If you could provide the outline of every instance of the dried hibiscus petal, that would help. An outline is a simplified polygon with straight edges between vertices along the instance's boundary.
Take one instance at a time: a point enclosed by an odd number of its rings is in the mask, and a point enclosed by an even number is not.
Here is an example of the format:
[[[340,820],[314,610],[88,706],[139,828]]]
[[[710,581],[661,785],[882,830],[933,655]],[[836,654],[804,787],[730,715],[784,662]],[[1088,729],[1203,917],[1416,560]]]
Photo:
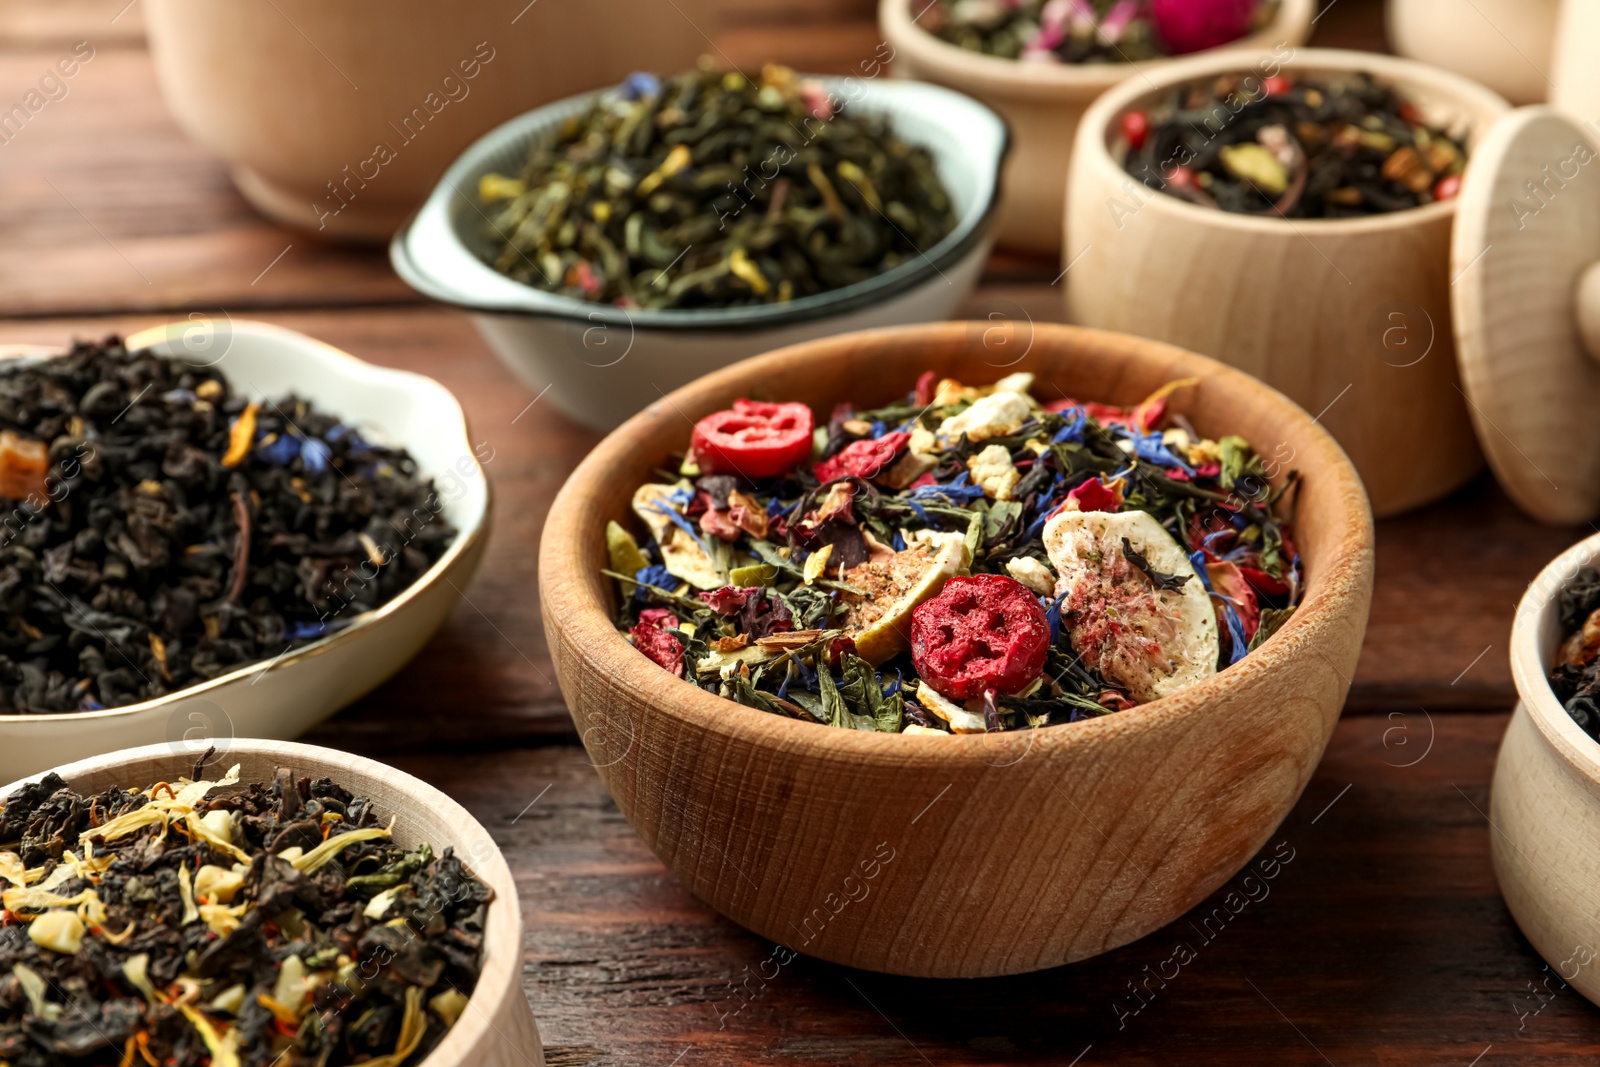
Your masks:
[[[988,693],[1015,694],[1030,685],[1043,671],[1050,644],[1050,631],[1044,608],[1027,588],[1008,576],[981,574],[969,577],[960,576],[949,579],[939,594],[920,605],[912,615],[912,656],[919,676],[939,693],[953,700],[974,699]]]
[[[743,608],[751,595],[763,591],[758,587],[741,588],[730,585],[715,590],[703,591],[699,595],[718,615],[729,616],[736,614]]]
[[[628,631],[636,648],[648,658],[676,677],[683,677],[684,655],[683,645],[675,635],[652,624],[641,622]]]

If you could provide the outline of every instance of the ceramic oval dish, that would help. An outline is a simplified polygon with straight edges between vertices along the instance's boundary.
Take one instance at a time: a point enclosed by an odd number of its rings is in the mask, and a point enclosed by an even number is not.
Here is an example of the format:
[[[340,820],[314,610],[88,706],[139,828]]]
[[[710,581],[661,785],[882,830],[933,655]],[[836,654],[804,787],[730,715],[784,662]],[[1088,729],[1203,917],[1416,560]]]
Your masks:
[[[421,474],[434,479],[443,506],[441,513],[459,532],[441,558],[407,589],[376,610],[360,614],[337,632],[296,648],[274,660],[264,660],[156,699],[98,711],[0,715],[0,778],[15,778],[57,764],[124,747],[168,741],[194,753],[235,736],[290,738],[300,734],[380,684],[411,658],[443,623],[480,562],[486,541],[490,500],[488,484],[469,441],[464,416],[455,398],[440,383],[413,373],[374,366],[299,333],[263,323],[236,320],[219,324],[175,323],[126,337],[128,350],[143,348],[218,370],[238,392],[257,399],[278,398],[292,392],[337,415],[384,444],[403,444],[416,460]],[[15,359],[42,356],[36,348],[0,350]]]
[[[597,94],[585,94],[528,113],[483,136],[452,165],[419,213],[396,234],[389,252],[400,277],[428,297],[469,310],[491,348],[531,389],[550,391],[549,401],[584,425],[606,431],[681,385],[732,362],[780,346],[857,329],[939,320],[951,316],[975,287],[987,258],[1007,132],[1001,119],[978,102],[946,89],[916,83],[820,78],[848,106],[889,118],[897,137],[929,151],[951,197],[957,220],[952,232],[921,256],[870,280],[786,303],[725,309],[629,310],[545,292],[502,275],[483,259],[487,218],[472,198],[486,172],[517,173],[532,141],[588,108]]]
[[[370,798],[378,811],[394,816],[393,840],[409,849],[426,842],[440,852],[449,847],[495,894],[488,906],[479,979],[460,1018],[418,1067],[543,1067],[544,1059],[536,1021],[521,988],[523,927],[515,882],[503,855],[483,826],[450,797],[409,774],[365,758],[316,746],[272,741],[236,739],[221,741],[206,773],[218,775],[238,763],[240,784],[271,783],[277,767],[287,767],[298,776],[327,777],[356,794]],[[115,752],[53,768],[81,795],[117,786],[136,789],[194,774],[196,755],[180,745],[157,744]],[[0,786],[1,799],[46,771]]]
[[[980,324],[953,323],[860,333],[797,346],[730,367],[660,400],[603,441],[575,471],[553,505],[539,554],[546,631],[561,687],[593,761],[633,828],[692,891],[737,922],[794,950],[851,966],[912,976],[977,977],[1037,970],[1088,957],[1134,940],[1171,921],[1213,892],[1261,848],[1308,782],[1338,718],[1364,633],[1373,575],[1372,525],[1366,498],[1353,469],[1331,437],[1281,394],[1219,363],[1150,340],[1059,326],[1038,326],[1025,355],[1002,366],[984,363]],[[675,678],[635,649],[613,626],[614,584],[606,576],[606,522],[626,520],[635,488],[665,456],[688,443],[691,422],[750,395],[805,403],[824,415],[843,399],[870,406],[898,396],[925,371],[976,385],[1031,371],[1038,392],[1133,406],[1172,380],[1198,378],[1178,406],[1202,435],[1235,433],[1280,457],[1304,476],[1293,517],[1306,580],[1306,596],[1289,623],[1240,662],[1166,698],[1090,721],[999,734],[905,735],[839,729],[750,710]]]
[[[1522,932],[1561,978],[1590,1000],[1600,1005],[1600,745],[1584,733],[1561,705],[1547,679],[1557,648],[1567,636],[1561,628],[1557,598],[1582,568],[1600,564],[1600,534],[1577,543],[1553,561],[1533,580],[1518,606],[1511,637],[1511,668],[1520,699],[1501,745],[1493,780],[1489,814],[1491,853],[1503,897]]]

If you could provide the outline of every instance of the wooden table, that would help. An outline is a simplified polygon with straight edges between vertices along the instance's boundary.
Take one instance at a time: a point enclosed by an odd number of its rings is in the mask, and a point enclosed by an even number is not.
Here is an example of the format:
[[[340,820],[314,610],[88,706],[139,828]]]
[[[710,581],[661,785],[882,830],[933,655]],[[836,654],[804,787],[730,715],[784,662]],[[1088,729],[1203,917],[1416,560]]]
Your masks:
[[[1514,700],[1506,652],[1512,609],[1532,574],[1584,531],[1540,528],[1521,518],[1486,477],[1443,504],[1378,525],[1378,593],[1349,704],[1322,766],[1270,847],[1294,855],[1269,893],[1208,937],[1195,916],[1096,960],[1032,976],[969,982],[906,981],[798,959],[766,983],[752,977],[771,948],[692,898],[634,836],[604,792],[569,724],[545,649],[535,579],[536,549],[549,500],[597,437],[530,402],[461,315],[422,303],[394,277],[381,253],[329,247],[263,222],[234,193],[220,163],[182,137],[159,101],[137,11],[121,0],[10,0],[0,11],[0,102],[18,98],[71,42],[89,38],[97,51],[70,91],[0,153],[0,341],[59,341],[132,329],[198,309],[254,316],[311,333],[371,361],[427,372],[456,392],[493,457],[487,467],[500,503],[483,572],[441,635],[390,683],[330,721],[309,739],[389,760],[457,796],[497,837],[516,873],[528,926],[525,980],[553,1064],[954,1063],[1549,1064],[1588,1061],[1600,1048],[1600,1013],[1554,981],[1517,931],[1495,889],[1485,813],[1494,755]],[[730,0],[717,45],[740,65],[774,59],[818,70],[843,70],[877,44],[870,0]],[[1038,322],[1060,317],[1055,264],[997,255],[968,313],[1023,309]],[[1383,48],[1381,13],[1372,0],[1336,0],[1319,23],[1316,43]],[[1182,941],[1197,957],[1166,983],[1148,978]]]

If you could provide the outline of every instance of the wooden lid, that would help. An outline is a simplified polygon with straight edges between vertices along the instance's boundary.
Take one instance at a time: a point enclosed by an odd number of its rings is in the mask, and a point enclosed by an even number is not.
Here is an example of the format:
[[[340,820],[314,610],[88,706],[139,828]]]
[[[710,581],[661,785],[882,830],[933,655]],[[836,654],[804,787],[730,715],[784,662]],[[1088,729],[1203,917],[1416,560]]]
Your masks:
[[[1525,512],[1545,523],[1585,522],[1600,513],[1600,344],[1600,331],[1591,331],[1589,345],[1580,326],[1579,303],[1589,304],[1589,322],[1600,322],[1600,298],[1580,302],[1580,291],[1600,297],[1600,232],[1600,156],[1586,130],[1548,106],[1517,109],[1494,126],[1475,148],[1458,203],[1452,251],[1452,301],[1462,385],[1483,449],[1502,486]]]

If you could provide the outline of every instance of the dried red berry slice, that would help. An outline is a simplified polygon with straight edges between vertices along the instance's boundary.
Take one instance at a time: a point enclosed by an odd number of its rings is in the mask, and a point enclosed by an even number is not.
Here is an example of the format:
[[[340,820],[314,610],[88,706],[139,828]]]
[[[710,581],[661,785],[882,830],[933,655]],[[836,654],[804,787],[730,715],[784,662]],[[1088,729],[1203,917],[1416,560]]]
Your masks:
[[[913,612],[911,632],[912,658],[921,679],[952,701],[982,697],[987,691],[1013,695],[1026,687],[1042,674],[1051,640],[1045,612],[1035,595],[1019,582],[1003,575],[982,574],[949,579],[939,594],[923,603]]]
[[[783,473],[808,458],[812,451],[813,416],[809,407],[799,403],[770,403],[738,399],[732,409],[714,413],[696,423],[692,436],[692,450],[702,472],[738,474],[751,479],[771,477]]]
[[[876,439],[862,439],[849,444],[834,456],[815,465],[814,472],[820,483],[825,484],[851,474],[869,480],[875,477],[895,460],[910,439],[910,434],[899,431],[891,431]]]
[[[684,647],[676,636],[650,623],[641,622],[631,628],[628,632],[638,650],[643,654],[676,677],[684,677]]]

